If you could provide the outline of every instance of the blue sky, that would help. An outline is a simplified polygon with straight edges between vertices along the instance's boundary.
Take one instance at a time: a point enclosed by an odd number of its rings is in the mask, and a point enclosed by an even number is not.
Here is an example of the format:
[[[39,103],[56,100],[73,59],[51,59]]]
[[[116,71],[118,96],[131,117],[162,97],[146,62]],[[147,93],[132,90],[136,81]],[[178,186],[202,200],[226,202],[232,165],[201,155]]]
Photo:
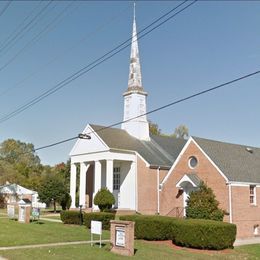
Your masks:
[[[31,12],[38,12],[49,2],[18,2],[12,2],[0,18],[0,118],[50,88],[130,37],[132,32],[133,2],[128,1],[52,2],[34,26],[28,31],[9,48],[3,49],[5,41]],[[163,25],[139,41],[139,47],[144,87],[148,94],[148,111],[152,109],[259,69],[260,51],[260,1],[199,1],[181,14]],[[20,114],[0,124],[0,141],[11,138],[35,144],[35,148],[77,135],[89,123],[108,125],[123,120],[123,99],[122,94],[127,88],[129,66],[130,46],[128,48],[61,90]],[[164,133],[172,133],[179,124],[187,125],[191,135],[212,139],[260,147],[260,122],[259,118],[260,76],[255,76],[226,88],[215,91],[150,115],[149,119],[158,124]],[[136,17],[138,30],[143,28],[179,3],[174,1],[137,1]],[[52,165],[68,159],[68,155],[74,141],[38,152],[43,163]],[[31,42],[49,24],[46,31],[37,39]],[[0,2],[0,10],[5,6],[6,2]]]

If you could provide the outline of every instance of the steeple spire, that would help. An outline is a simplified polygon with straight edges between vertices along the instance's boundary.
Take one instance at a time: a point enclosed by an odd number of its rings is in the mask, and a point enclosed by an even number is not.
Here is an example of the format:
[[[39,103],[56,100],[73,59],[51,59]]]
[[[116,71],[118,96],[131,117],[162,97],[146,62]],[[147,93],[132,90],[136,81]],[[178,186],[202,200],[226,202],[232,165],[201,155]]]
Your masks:
[[[135,1],[134,3],[134,15],[133,24],[132,41],[131,46],[130,63],[129,76],[128,83],[128,87],[127,91],[136,90],[143,91],[142,83],[141,68],[140,64],[139,55],[138,42],[136,25],[135,10]]]
[[[131,48],[130,61],[129,77],[128,82],[128,86],[127,91],[123,94],[124,98],[124,121],[122,124],[121,128],[127,131],[131,135],[141,140],[150,140],[149,133],[149,125],[147,120],[146,111],[146,102],[147,94],[144,90],[142,85],[141,68],[140,64],[139,55],[137,36],[136,22],[135,15],[135,2],[134,5],[134,12],[133,27]]]

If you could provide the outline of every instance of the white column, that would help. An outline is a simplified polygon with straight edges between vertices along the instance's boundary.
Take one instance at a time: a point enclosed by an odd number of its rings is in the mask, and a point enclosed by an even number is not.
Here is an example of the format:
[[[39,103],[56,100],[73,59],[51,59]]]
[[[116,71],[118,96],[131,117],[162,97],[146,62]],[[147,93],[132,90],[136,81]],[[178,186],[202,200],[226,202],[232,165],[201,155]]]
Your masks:
[[[84,162],[80,164],[80,188],[79,192],[80,190],[79,201],[79,205],[82,205],[82,208],[85,208],[86,200],[85,202],[86,192],[86,177],[87,171],[89,167],[89,164],[85,164]]]
[[[75,204],[76,194],[76,177],[77,169],[76,164],[71,163],[73,164],[71,164],[70,177],[70,195],[72,200],[71,203],[71,207],[69,208],[76,208]]]
[[[99,161],[95,161],[95,165],[94,180],[94,186],[93,203],[93,207],[94,209],[98,209],[98,206],[94,204],[94,198],[96,194],[101,188],[101,162]]]
[[[113,193],[113,161],[112,159],[108,159],[106,162],[106,186],[108,190],[112,193]]]

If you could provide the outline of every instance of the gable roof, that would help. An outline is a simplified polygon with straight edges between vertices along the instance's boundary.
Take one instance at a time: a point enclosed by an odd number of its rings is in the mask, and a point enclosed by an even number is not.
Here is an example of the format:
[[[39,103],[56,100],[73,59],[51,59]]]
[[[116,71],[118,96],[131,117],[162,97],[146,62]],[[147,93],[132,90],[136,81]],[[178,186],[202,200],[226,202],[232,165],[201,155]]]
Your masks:
[[[252,147],[247,146],[243,145],[234,144],[211,140],[196,137],[192,137],[195,141],[203,150],[214,162],[225,175],[229,181],[253,183],[260,183],[260,148]]]
[[[176,139],[178,138],[155,136],[150,136],[151,141],[146,141],[140,140],[130,135],[124,130],[117,128],[106,128],[102,126],[96,125],[90,125],[93,129],[100,137],[106,144],[110,149],[121,150],[125,150],[139,153],[151,166],[158,166],[170,168],[185,144],[187,140]]]

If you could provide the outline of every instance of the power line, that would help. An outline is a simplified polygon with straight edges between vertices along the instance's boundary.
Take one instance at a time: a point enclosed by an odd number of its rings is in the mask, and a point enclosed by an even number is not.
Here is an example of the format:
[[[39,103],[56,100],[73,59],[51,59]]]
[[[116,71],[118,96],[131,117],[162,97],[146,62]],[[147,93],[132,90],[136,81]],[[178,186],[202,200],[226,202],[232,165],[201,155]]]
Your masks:
[[[111,58],[125,49],[131,45],[131,41],[132,37],[131,37],[110,51],[103,55],[99,58],[89,64],[70,76],[56,85],[30,101],[27,103],[19,107],[13,111],[0,118],[0,124],[6,121],[27,109],[36,104],[47,97],[53,94],[75,80],[104,62]],[[152,28],[148,31],[141,35],[140,34],[149,28],[156,23],[161,20],[174,11],[189,0],[186,0],[168,12],[157,19],[152,23],[145,27],[144,29],[137,33],[139,40],[157,28],[176,16],[181,13],[195,3],[197,0],[190,3],[157,25]],[[130,42],[127,44],[125,43]]]
[[[11,1],[8,1],[5,5],[0,12],[0,17],[4,14],[10,5],[11,3]]]
[[[46,10],[52,3],[53,0],[51,0],[29,21],[26,25],[22,27],[20,31],[7,42],[1,47],[0,52],[0,53],[7,49],[7,51],[13,46],[29,31],[39,22],[38,18],[42,16]],[[1,54],[3,55],[7,52],[3,53]]]
[[[29,47],[31,46],[39,40],[42,35],[43,34],[50,31],[53,27],[52,26],[57,20],[62,18],[62,16],[73,3],[74,5],[74,2],[70,2],[59,14],[38,33],[21,49],[9,60],[2,66],[0,68],[0,72],[10,64],[21,54]]]
[[[164,105],[137,116],[132,118],[114,123],[108,126],[104,127],[101,128],[96,131],[92,131],[84,134],[89,135],[93,133],[97,133],[105,130],[112,127],[117,126],[130,121],[137,118],[154,113],[167,108],[178,104],[189,100],[194,98],[205,94],[230,85],[245,79],[255,76],[260,73],[260,70],[257,70],[257,71],[244,75],[226,82],[210,88],[204,90],[190,95],[180,99],[176,100]],[[52,147],[79,138],[75,136],[58,142],[47,145],[41,147],[35,148],[35,151],[37,151]]]
[[[66,54],[77,47],[77,45],[81,44],[81,43],[85,42],[91,38],[91,36],[93,36],[102,30],[111,23],[118,19],[119,16],[117,15],[104,22],[103,24],[97,27],[97,28],[86,35],[79,40],[68,48],[67,48],[62,52],[55,56],[50,60],[39,68],[31,73],[20,81],[15,84],[12,86],[6,89],[0,93],[0,97],[1,97],[8,93],[12,90],[16,88],[20,85],[27,81],[28,79],[33,77],[38,71],[42,72],[42,68],[46,68],[47,66],[51,64],[55,61],[59,59],[60,57],[64,57],[64,54]],[[121,10],[120,15],[120,16],[124,13],[130,8],[128,7]]]

